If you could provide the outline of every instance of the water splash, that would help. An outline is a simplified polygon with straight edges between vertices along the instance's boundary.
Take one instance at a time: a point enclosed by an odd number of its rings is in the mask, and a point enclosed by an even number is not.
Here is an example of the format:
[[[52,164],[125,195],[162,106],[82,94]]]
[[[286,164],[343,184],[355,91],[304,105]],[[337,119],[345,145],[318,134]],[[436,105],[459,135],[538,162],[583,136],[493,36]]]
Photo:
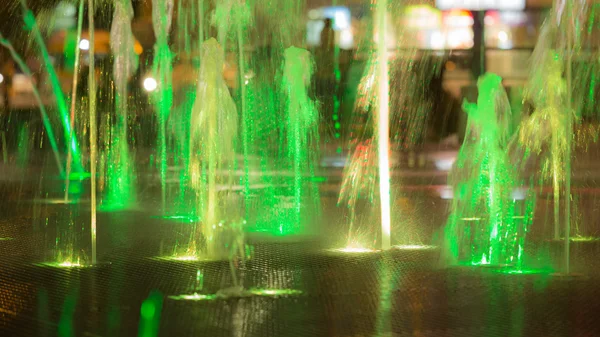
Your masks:
[[[110,145],[107,157],[107,191],[102,201],[102,209],[118,210],[127,208],[135,203],[135,175],[131,156],[129,151],[127,126],[128,116],[128,80],[136,71],[138,67],[138,58],[134,49],[135,41],[131,28],[131,21],[133,17],[133,8],[129,0],[118,0],[115,4],[111,34],[111,49],[114,56],[113,75],[116,92],[116,100],[115,109],[117,113],[116,125],[112,128]]]
[[[64,171],[60,157],[56,138],[48,115],[43,101],[37,88],[33,86],[33,94],[39,107],[42,120],[50,142],[58,170],[63,176]],[[6,39],[0,32],[0,44],[9,50],[12,57],[19,66],[19,67],[33,84],[33,74],[25,62],[16,51],[8,39]]]
[[[73,132],[75,125],[75,113],[77,102],[77,93],[79,77],[80,57],[81,53],[79,49],[79,42],[81,39],[83,24],[84,0],[79,0],[77,27],[77,31],[75,43],[70,46],[74,49],[75,57],[73,66],[74,72],[72,83],[70,117],[70,125],[71,133],[70,138],[74,137]],[[71,146],[68,148],[65,180],[65,201],[69,201],[70,185],[70,177],[71,173],[73,156]]]
[[[286,232],[298,233],[302,222],[301,216],[305,201],[318,199],[318,192],[312,183],[305,185],[305,176],[314,177],[318,151],[313,151],[319,147],[319,138],[318,127],[319,115],[314,101],[308,96],[307,89],[311,82],[313,71],[312,55],[307,50],[295,47],[291,47],[285,50],[284,56],[285,60],[283,74],[283,89],[285,93],[285,118],[284,127],[287,140],[287,147],[286,151],[288,160],[291,164],[294,175],[293,190],[294,217],[289,224],[292,228],[285,228]]]
[[[356,146],[349,163],[344,170],[340,193],[338,200],[338,205],[345,205],[350,213],[348,236],[348,246],[357,240],[357,235],[355,226],[357,221],[358,203],[361,198],[365,198],[369,204],[373,203],[375,196],[375,192],[377,183],[378,167],[377,153],[374,144],[368,140]]]
[[[523,258],[522,253],[529,224],[525,221],[515,221],[515,201],[512,197],[513,190],[517,185],[517,173],[511,164],[507,152],[510,133],[511,114],[509,101],[501,83],[502,79],[497,75],[488,73],[478,80],[479,97],[476,104],[464,102],[463,108],[468,115],[467,132],[448,181],[454,190],[451,213],[444,232],[445,240],[443,253],[447,263],[454,264],[459,263],[492,265],[520,264]]]
[[[564,70],[562,57],[554,52],[548,52],[533,71],[531,84],[526,93],[526,97],[530,98],[535,106],[535,110],[528,119],[523,122],[519,135],[520,143],[525,146],[529,155],[541,155],[548,145],[549,151],[544,153],[540,161],[540,166],[543,179],[548,179],[552,181],[554,201],[554,215],[555,227],[554,234],[555,238],[560,237],[560,208],[561,191],[566,178],[566,161],[571,160],[565,156],[568,151],[569,143],[568,139],[571,135],[565,127],[569,114],[566,104],[566,82],[562,76]]]
[[[159,86],[153,97],[156,108],[159,126],[158,140],[159,154],[159,168],[161,184],[161,197],[163,214],[166,210],[166,186],[168,162],[167,143],[167,121],[171,112],[173,101],[173,88],[172,84],[173,62],[173,56],[169,47],[169,34],[171,27],[174,4],[174,0],[152,0],[152,20],[156,41],[154,55],[153,69],[154,77]]]
[[[31,31],[40,51],[44,65],[48,74],[53,91],[63,128],[65,139],[72,155],[75,172],[83,172],[82,162],[79,147],[74,130],[71,129],[71,124],[69,116],[69,111],[64,94],[62,90],[58,76],[51,60],[42,35],[38,26],[33,12],[27,8],[25,0],[21,0],[24,13],[24,21],[27,30]]]
[[[194,234],[188,249],[191,255],[202,254],[209,257],[225,257],[229,256],[229,251],[223,249],[223,242],[219,240],[217,227],[222,227],[224,219],[235,219],[234,224],[239,222],[235,209],[227,209],[232,203],[230,192],[233,181],[232,175],[235,157],[235,145],[238,123],[236,107],[227,87],[221,71],[224,64],[224,51],[215,39],[211,38],[202,45],[202,59],[195,103],[191,120],[190,172],[192,188],[196,191],[198,200],[198,209],[202,222],[198,231]],[[224,191],[219,191],[219,183],[225,186]],[[232,225],[232,229],[237,232],[236,226]]]

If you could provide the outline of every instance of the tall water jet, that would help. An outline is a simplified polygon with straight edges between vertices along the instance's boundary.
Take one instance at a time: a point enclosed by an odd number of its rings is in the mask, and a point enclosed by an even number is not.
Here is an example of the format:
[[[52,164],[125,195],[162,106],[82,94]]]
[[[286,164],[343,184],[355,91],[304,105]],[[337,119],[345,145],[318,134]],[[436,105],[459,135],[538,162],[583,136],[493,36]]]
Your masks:
[[[476,104],[465,102],[462,107],[468,115],[467,131],[464,142],[460,149],[449,179],[454,192],[451,213],[444,231],[444,261],[451,264],[462,263],[473,265],[521,265],[528,223],[515,221],[515,201],[512,194],[517,185],[517,173],[511,165],[507,151],[510,137],[511,114],[509,101],[499,76],[488,73],[478,80],[479,95]]]
[[[253,139],[252,130],[253,125],[257,122],[253,113],[253,109],[249,106],[248,79],[247,80],[248,69],[245,49],[250,27],[253,25],[252,8],[252,2],[247,0],[226,0],[217,2],[213,19],[213,23],[217,28],[218,41],[225,50],[230,36],[235,36],[236,42],[238,61],[237,77],[238,85],[238,108],[240,112],[241,121],[241,150],[243,158],[242,170],[243,170],[242,182],[245,199],[245,205],[249,204],[248,200],[250,195],[250,157],[253,151],[251,143]]]
[[[303,38],[303,10],[301,1],[277,0],[270,1],[246,0],[246,6],[253,15],[242,33],[248,44],[254,46],[252,53],[245,50],[245,74],[239,73],[239,80],[246,85],[238,91],[240,95],[244,91],[245,102],[241,102],[241,97],[237,94],[238,107],[246,106],[241,112],[245,117],[240,121],[243,134],[241,152],[244,152],[244,137],[246,140],[245,145],[244,166],[249,169],[244,169],[242,183],[249,194],[245,194],[247,230],[269,235],[284,236],[306,233],[307,227],[298,225],[294,203],[294,173],[293,162],[289,160],[288,145],[284,117],[286,113],[287,92],[283,78],[286,47],[302,44]],[[305,176],[306,190],[315,187],[307,183],[311,178]],[[304,205],[313,204],[316,196],[312,196]],[[290,170],[284,175],[278,174],[281,169]],[[312,222],[304,218],[306,225]],[[310,216],[319,213],[310,211]]]
[[[38,89],[34,85],[33,90],[33,94],[37,104],[38,104],[43,123],[52,149],[57,168],[60,174],[63,175],[64,171],[60,157],[57,141],[54,133],[50,119],[47,113],[45,105],[41,97]],[[8,49],[13,59],[19,66],[21,70],[30,80],[33,84],[33,74],[25,62],[16,51],[8,39],[6,39],[0,32],[0,44]]]
[[[582,34],[576,31],[581,25],[581,17],[585,15],[588,2],[568,0],[554,3],[550,17],[544,24],[532,58],[533,67],[525,97],[533,101],[536,109],[522,127],[520,141],[528,151],[542,156],[541,163],[542,179],[551,178],[554,198],[554,237],[557,241],[561,235],[561,221],[564,221],[564,258],[563,269],[568,275],[570,268],[571,197],[572,144],[574,133],[573,128],[578,116],[573,101],[574,86],[573,88],[573,55],[581,45]],[[564,216],[560,215],[561,197],[564,202]],[[549,147],[549,154],[542,154],[542,147]]]
[[[356,226],[357,222],[358,204],[361,198],[365,199],[369,204],[373,203],[375,199],[378,171],[379,168],[378,163],[377,149],[370,139],[357,145],[351,158],[344,170],[342,183],[338,200],[338,205],[344,204],[348,209],[350,215],[347,239],[347,247],[356,248],[364,248],[365,241],[370,241],[359,236]]]
[[[554,202],[554,238],[558,239],[560,235],[560,203],[563,185],[566,179],[567,155],[569,144],[568,137],[571,136],[565,126],[567,122],[568,109],[566,100],[567,86],[563,78],[563,60],[560,54],[549,50],[543,56],[543,60],[539,60],[538,67],[534,73],[525,97],[531,99],[535,106],[535,110],[528,119],[524,121],[520,129],[519,140],[531,154],[540,155],[545,147],[549,146],[549,152],[542,157],[541,164],[542,179],[550,179],[552,182]]]
[[[246,73],[246,56],[244,50],[248,27],[251,23],[252,18],[251,14],[251,10],[246,0],[237,0],[233,8],[233,16],[232,20],[236,27],[238,54],[238,75],[240,90],[240,104],[242,124],[242,145],[244,161],[243,167],[244,171],[244,177],[243,181],[244,189],[244,195],[246,198],[246,205],[248,205],[247,201],[250,194],[250,169],[249,158],[251,154],[250,141],[251,143],[251,124],[255,121],[247,103],[248,99]]]
[[[91,263],[96,265],[96,231],[97,193],[96,189],[97,185],[97,178],[96,174],[97,168],[97,123],[96,106],[95,53],[95,36],[94,17],[95,13],[94,0],[88,0],[88,25],[90,46],[88,55],[89,59],[88,91],[89,103],[89,122],[90,160],[91,186],[90,190],[91,196],[90,200],[91,214]]]
[[[199,215],[201,219],[201,224],[197,231],[193,233],[187,255],[197,255],[201,253],[206,257],[217,258],[226,257],[228,252],[224,251],[223,242],[219,239],[219,235],[229,223],[227,221],[233,219],[232,224],[239,222],[234,210],[229,209],[231,187],[233,183],[233,172],[235,157],[235,143],[238,123],[235,103],[231,97],[222,73],[224,62],[224,51],[215,39],[211,38],[202,44],[202,63],[200,69],[196,98],[192,114],[190,130],[191,134],[190,163],[191,183],[197,194]]]
[[[138,58],[134,49],[135,41],[131,28],[131,23],[134,13],[130,0],[116,0],[110,36],[111,49],[114,57],[113,70],[113,75],[116,92],[116,125],[112,128],[110,145],[108,151],[107,192],[102,201],[102,208],[114,210],[127,208],[135,202],[135,180],[134,169],[128,146],[128,80],[136,71],[138,67]]]
[[[63,127],[65,142],[70,149],[75,167],[76,172],[82,173],[83,169],[79,147],[74,130],[71,130],[71,124],[69,116],[69,110],[60,83],[58,76],[51,60],[42,35],[38,26],[34,15],[32,11],[28,9],[25,0],[21,0],[21,4],[23,8],[25,25],[27,30],[31,31],[41,54],[44,66],[48,74],[58,110],[60,116],[60,120]]]
[[[77,25],[76,42],[74,46],[75,59],[74,62],[74,71],[72,85],[70,115],[70,127],[71,133],[70,138],[74,137],[73,132],[75,125],[75,111],[77,103],[77,94],[79,74],[80,58],[81,53],[79,46],[79,42],[81,39],[83,22],[84,0],[79,0],[78,14]],[[65,190],[64,194],[65,202],[68,202],[69,198],[71,168],[72,164],[72,148],[68,146],[65,181]]]
[[[389,73],[388,54],[386,40],[386,36],[388,23],[387,12],[387,0],[377,0],[376,16],[378,31],[377,49],[378,57],[378,68],[379,72],[378,85],[377,128],[378,155],[379,167],[379,184],[381,215],[382,238],[381,245],[381,249],[389,249],[391,245],[390,177],[389,146]]]
[[[169,45],[169,34],[172,22],[172,16],[174,5],[174,0],[152,0],[152,20],[154,31],[156,38],[154,59],[153,66],[153,72],[159,87],[154,95],[153,99],[156,106],[156,112],[158,116],[158,126],[159,168],[161,184],[161,197],[163,214],[166,210],[166,186],[168,162],[167,153],[167,141],[166,126],[171,110],[173,102],[172,74],[173,70],[172,59],[172,55]]]
[[[316,149],[319,145],[319,134],[318,130],[319,114],[315,104],[308,95],[307,90],[311,82],[313,71],[312,55],[307,50],[295,47],[289,47],[284,54],[285,60],[283,74],[283,88],[285,92],[285,132],[287,139],[287,157],[293,168],[294,179],[293,186],[293,199],[294,217],[290,225],[293,232],[298,232],[299,228],[302,223],[302,212],[304,203],[314,199],[310,197],[318,196],[318,192],[311,182],[308,186],[304,184],[305,178],[313,177],[315,173],[315,164],[318,158]]]

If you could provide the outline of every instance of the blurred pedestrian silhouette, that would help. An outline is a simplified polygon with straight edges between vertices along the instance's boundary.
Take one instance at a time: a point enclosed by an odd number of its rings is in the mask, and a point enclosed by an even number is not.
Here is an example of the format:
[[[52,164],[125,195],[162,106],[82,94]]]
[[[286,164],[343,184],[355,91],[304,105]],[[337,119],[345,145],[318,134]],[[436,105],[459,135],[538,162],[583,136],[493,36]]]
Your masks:
[[[334,61],[335,53],[335,36],[332,19],[326,18],[324,21],[324,26],[320,36],[320,45],[317,49],[315,54],[316,68],[317,66],[316,77],[316,92],[317,98],[322,105],[321,110],[323,120],[325,123],[332,121],[334,96],[336,93]],[[325,124],[327,131],[332,132],[332,125]]]

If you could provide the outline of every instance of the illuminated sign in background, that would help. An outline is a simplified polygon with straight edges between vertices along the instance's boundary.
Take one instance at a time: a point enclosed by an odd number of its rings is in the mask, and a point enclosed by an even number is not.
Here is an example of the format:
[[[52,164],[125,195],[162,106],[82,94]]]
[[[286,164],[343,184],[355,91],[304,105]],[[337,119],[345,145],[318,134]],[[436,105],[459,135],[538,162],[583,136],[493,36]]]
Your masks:
[[[525,0],[436,0],[436,4],[437,8],[444,10],[455,9],[478,10],[521,10],[525,9]]]

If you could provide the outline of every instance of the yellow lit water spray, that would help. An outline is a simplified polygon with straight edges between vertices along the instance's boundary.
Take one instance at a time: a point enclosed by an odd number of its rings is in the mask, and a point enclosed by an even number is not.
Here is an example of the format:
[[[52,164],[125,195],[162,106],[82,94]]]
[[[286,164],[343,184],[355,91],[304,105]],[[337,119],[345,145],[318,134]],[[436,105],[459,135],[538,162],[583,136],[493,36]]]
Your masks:
[[[389,249],[391,245],[390,183],[389,146],[389,89],[388,58],[386,41],[387,21],[387,0],[378,0],[376,9],[378,28],[378,38],[377,45],[379,68],[379,87],[377,119],[378,148],[379,168],[379,183],[381,210],[382,239],[381,246],[382,249]]]

